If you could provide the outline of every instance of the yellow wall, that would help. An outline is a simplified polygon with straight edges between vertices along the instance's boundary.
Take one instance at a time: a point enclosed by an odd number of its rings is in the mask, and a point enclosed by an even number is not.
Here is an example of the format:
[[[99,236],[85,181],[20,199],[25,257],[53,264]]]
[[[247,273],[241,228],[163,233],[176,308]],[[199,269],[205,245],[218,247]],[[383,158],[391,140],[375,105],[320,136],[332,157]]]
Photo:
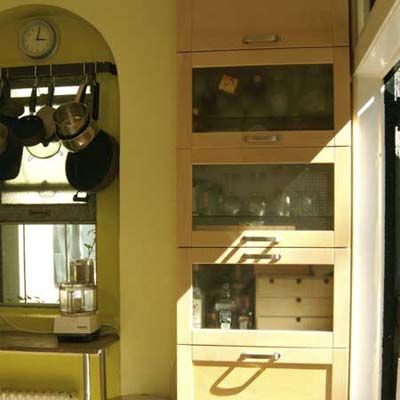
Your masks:
[[[121,334],[120,382],[122,393],[148,393],[169,394],[173,389],[175,346],[175,111],[175,0],[42,0],[35,3],[64,7],[86,20],[99,30],[112,50],[119,72],[120,96],[120,141],[121,145],[119,253],[120,295],[118,300],[118,273],[116,252],[118,248],[118,213],[117,184],[99,196],[99,203],[104,206],[104,213],[99,209],[99,236],[98,253],[107,287],[101,294],[101,308],[108,320],[117,323],[119,305]],[[29,372],[36,357],[28,357],[0,355],[0,384],[4,375],[8,381],[24,381],[22,369]],[[73,369],[78,380],[79,364],[72,365],[63,360],[59,367],[49,357],[41,364],[41,369],[48,372],[46,380],[56,382],[59,368],[70,377]],[[7,40],[3,42],[0,34],[0,51],[10,52],[10,64],[26,62],[10,49],[17,44]],[[32,1],[16,0],[1,0],[0,12],[21,5],[29,5]],[[0,27],[11,18],[21,18],[21,10],[0,13]],[[93,35],[74,38],[77,45],[81,42],[90,45]],[[118,114],[118,108],[111,99],[106,108],[108,112]],[[117,389],[119,378],[115,376],[111,380],[113,392]],[[118,366],[110,364],[108,370],[118,375]],[[0,64],[9,62],[4,53],[0,53]],[[93,59],[92,52],[84,52],[83,57]],[[112,349],[113,358],[118,359],[118,349]],[[61,48],[57,58],[66,54]],[[38,9],[36,14],[43,15],[43,10]]]

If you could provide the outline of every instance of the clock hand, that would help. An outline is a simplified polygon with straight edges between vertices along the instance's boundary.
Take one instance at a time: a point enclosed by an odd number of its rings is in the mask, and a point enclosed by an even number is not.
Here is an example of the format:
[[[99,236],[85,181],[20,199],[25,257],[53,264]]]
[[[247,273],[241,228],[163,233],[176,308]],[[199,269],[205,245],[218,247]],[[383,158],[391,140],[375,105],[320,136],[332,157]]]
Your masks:
[[[38,32],[36,37],[36,41],[47,41],[47,39],[45,38],[41,38],[40,35],[41,31],[41,27],[39,27]]]

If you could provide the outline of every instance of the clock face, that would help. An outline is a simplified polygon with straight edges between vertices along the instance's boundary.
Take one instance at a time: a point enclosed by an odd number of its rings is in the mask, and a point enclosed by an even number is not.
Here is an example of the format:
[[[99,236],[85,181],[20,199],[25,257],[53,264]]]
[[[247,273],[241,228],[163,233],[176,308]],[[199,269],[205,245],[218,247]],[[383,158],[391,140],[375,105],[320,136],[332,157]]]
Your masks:
[[[20,46],[23,52],[29,57],[35,59],[43,59],[52,55],[55,51],[58,45],[58,36],[54,27],[48,22],[41,20],[34,20],[25,25],[20,32]]]

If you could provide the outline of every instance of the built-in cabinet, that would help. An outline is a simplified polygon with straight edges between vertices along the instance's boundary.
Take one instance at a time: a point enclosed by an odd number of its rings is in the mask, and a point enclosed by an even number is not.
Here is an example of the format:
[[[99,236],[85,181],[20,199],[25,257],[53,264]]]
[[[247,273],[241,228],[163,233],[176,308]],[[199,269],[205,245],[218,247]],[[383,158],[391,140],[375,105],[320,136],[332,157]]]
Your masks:
[[[205,400],[224,397],[236,400],[262,400],[267,393],[272,400],[344,400],[348,398],[348,370],[351,270],[351,151],[350,88],[347,7],[345,0],[295,2],[290,0],[268,5],[258,0],[238,1],[178,0],[178,56],[177,197],[177,257],[179,284],[177,315],[178,400]]]
[[[185,53],[178,54],[179,83],[178,92],[178,148],[203,147],[268,147],[347,146],[351,145],[350,112],[350,92],[349,57],[347,48],[319,48],[315,49],[294,49]]]
[[[266,2],[262,0],[249,0],[245,1],[231,0],[179,0],[177,4],[178,16],[177,15],[178,36],[177,47],[179,52],[189,52],[223,50],[237,50],[267,48],[319,47],[348,46],[349,42],[348,5],[347,0],[309,0],[305,1],[291,0],[284,0],[272,2]]]

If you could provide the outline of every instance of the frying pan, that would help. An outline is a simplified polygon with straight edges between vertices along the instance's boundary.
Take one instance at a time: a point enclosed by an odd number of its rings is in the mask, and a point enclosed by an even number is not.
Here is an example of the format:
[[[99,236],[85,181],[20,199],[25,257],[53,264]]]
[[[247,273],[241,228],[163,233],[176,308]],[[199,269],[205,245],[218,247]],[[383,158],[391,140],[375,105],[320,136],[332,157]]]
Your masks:
[[[119,146],[117,141],[101,129],[91,143],[84,149],[76,153],[68,153],[66,161],[66,174],[69,184],[78,191],[85,192],[98,192],[107,186],[112,182],[119,170]]]
[[[47,98],[46,105],[39,110],[36,115],[42,120],[45,130],[45,141],[48,142],[52,141],[57,138],[55,138],[56,129],[56,125],[53,117],[56,110],[53,106],[53,103],[55,87],[54,80],[48,85],[48,93]]]
[[[18,175],[20,170],[21,164],[22,159],[23,147],[13,134],[11,130],[6,127],[8,131],[7,140],[7,145],[3,153],[0,154],[0,181],[10,180],[15,179]],[[1,125],[5,126],[4,124],[0,124]]]
[[[20,118],[18,126],[15,130],[15,135],[25,147],[34,146],[40,143],[44,140],[46,134],[42,119],[35,115],[35,112],[37,100],[37,84],[35,83],[32,88],[31,96],[29,106],[30,115]]]

